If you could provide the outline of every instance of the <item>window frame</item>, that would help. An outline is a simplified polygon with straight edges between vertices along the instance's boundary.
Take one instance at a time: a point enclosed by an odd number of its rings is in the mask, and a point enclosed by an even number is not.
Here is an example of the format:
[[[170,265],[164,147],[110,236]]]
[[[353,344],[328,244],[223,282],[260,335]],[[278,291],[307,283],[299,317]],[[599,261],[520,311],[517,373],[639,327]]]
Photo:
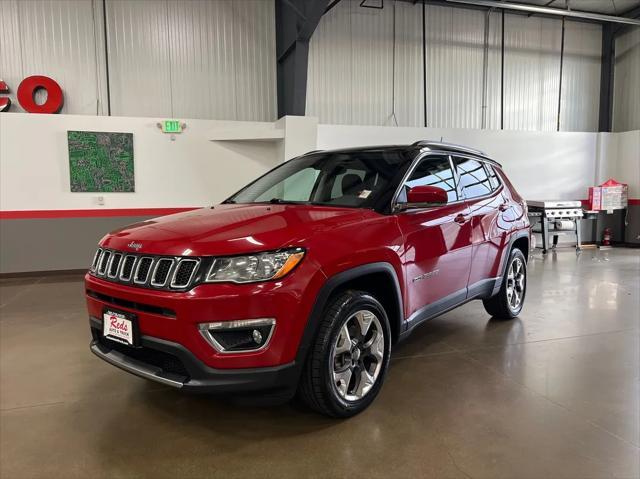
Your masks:
[[[479,196],[467,197],[465,193],[464,188],[460,186],[459,189],[464,201],[474,201],[488,198],[493,196],[500,191],[501,191],[504,186],[497,172],[493,170],[498,181],[499,184],[497,188],[493,189],[490,182],[491,191],[487,194]],[[489,174],[487,167],[491,166],[489,162],[484,159],[472,155],[453,153],[451,156],[451,162],[453,163],[458,179],[460,178],[458,171],[457,165],[455,164],[454,157],[459,158],[463,158],[475,161],[481,164],[489,181]]]
[[[413,212],[427,209],[438,208],[463,203],[465,199],[462,194],[460,187],[459,177],[453,161],[453,157],[449,151],[430,151],[417,155],[412,164],[408,169],[399,184],[392,198],[391,207],[392,214],[408,212]],[[408,210],[401,207],[404,203],[400,203],[398,200],[404,186],[414,171],[423,161],[427,161],[430,156],[439,156],[437,157],[447,156],[452,173],[458,199],[456,201],[448,202],[442,205],[427,207],[413,208]]]
[[[289,162],[302,159],[315,154],[338,153],[348,153],[353,150],[359,152],[358,148],[353,149],[348,149],[324,150],[314,150],[303,154],[285,161],[277,165],[248,183],[223,200],[219,205],[234,204],[270,204],[267,202],[258,202],[236,203],[235,197],[246,190],[253,186],[265,177],[288,164]],[[407,171],[412,168],[420,154],[414,150],[398,147],[383,147],[377,148],[363,148],[364,151],[377,150],[385,150],[398,152],[398,156],[404,160],[400,166],[400,171],[390,178],[388,187],[383,191],[398,191],[398,178],[403,182]],[[382,197],[376,199],[374,203],[368,206],[338,205],[318,205],[321,206],[330,206],[342,208],[359,209],[369,209],[385,215],[394,213],[388,210],[389,205],[394,203],[394,195],[391,202],[382,195]],[[312,191],[312,196],[317,190],[317,184]],[[305,204],[308,202],[300,202],[300,204]]]
[[[489,178],[490,186],[491,184],[491,174],[492,172],[498,184],[494,189],[492,185],[492,192],[498,191],[501,187],[502,187],[503,183],[499,175],[493,167],[492,165],[486,162],[482,162]]]

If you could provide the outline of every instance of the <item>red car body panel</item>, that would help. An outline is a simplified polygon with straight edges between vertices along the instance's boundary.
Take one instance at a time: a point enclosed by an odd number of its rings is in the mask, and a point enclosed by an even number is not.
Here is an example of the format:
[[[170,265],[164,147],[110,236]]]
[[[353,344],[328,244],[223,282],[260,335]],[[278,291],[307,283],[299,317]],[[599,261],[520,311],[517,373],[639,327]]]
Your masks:
[[[500,276],[515,234],[529,234],[525,205],[499,167],[495,166],[503,185],[490,196],[472,200],[465,200],[442,206],[385,214],[369,209],[307,205],[265,204],[225,204],[141,222],[113,232],[101,240],[100,247],[131,253],[131,243],[142,244],[144,254],[178,256],[231,256],[303,246],[306,255],[293,272],[277,280],[245,284],[225,283],[202,283],[186,291],[166,291],[121,284],[106,280],[89,273],[85,277],[89,316],[101,319],[105,308],[113,307],[136,314],[140,334],[182,345],[207,367],[219,370],[266,368],[289,364],[296,360],[304,334],[323,288],[331,278],[360,266],[381,263],[389,264],[397,278],[403,323],[424,308],[446,297],[466,292],[468,287]],[[254,352],[220,353],[200,335],[197,324],[248,319],[275,318],[276,324],[268,347]],[[134,305],[150,305],[175,312],[173,316],[146,311]],[[125,305],[110,298],[127,301],[130,306]]]
[[[221,205],[192,212],[181,213],[132,225],[106,236],[99,246],[126,252],[132,240],[144,243],[144,253],[170,255],[205,255],[223,256],[245,253],[249,250],[274,250],[303,243],[307,251],[306,257],[293,273],[277,281],[246,284],[217,283],[201,284],[186,292],[157,291],[117,284],[86,274],[86,286],[88,290],[142,304],[149,304],[175,311],[176,319],[120,307],[138,315],[140,333],[182,344],[208,366],[219,369],[232,368],[265,367],[288,363],[294,360],[303,331],[319,291],[327,277],[356,266],[377,262],[391,262],[400,278],[402,268],[397,253],[403,241],[394,217],[367,210],[297,205]],[[217,353],[200,335],[196,325],[206,322],[227,321],[274,316],[277,322],[269,348],[253,353]],[[87,294],[88,309],[91,316],[101,318],[105,303]],[[373,236],[382,247],[372,247],[370,240]]]
[[[471,243],[471,224],[468,216],[469,212],[467,205],[462,201],[447,206],[407,212],[397,217],[400,229],[403,234],[404,244],[401,260],[405,273],[405,282],[407,290],[405,297],[405,316],[409,317],[423,307],[451,294],[466,288],[472,254]],[[461,218],[461,222],[456,221],[457,216]],[[426,280],[433,277],[433,281]]]

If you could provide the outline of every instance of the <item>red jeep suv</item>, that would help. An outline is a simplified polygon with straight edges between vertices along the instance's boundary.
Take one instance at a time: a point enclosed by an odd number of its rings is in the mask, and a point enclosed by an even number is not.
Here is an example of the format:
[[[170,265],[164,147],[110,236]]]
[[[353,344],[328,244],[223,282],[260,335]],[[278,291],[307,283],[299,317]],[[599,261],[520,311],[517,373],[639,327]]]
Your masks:
[[[86,295],[92,336],[91,351],[101,359],[135,375],[187,391],[260,394],[277,398],[292,398],[295,393],[311,408],[334,417],[348,417],[365,409],[381,390],[392,347],[423,322],[471,300],[481,298],[488,313],[496,318],[511,319],[521,312],[526,291],[526,269],[530,235],[525,202],[515,190],[499,165],[479,151],[448,144],[422,141],[411,145],[361,148],[311,152],[278,166],[219,205],[145,221],[110,233],[102,239],[86,278]]]

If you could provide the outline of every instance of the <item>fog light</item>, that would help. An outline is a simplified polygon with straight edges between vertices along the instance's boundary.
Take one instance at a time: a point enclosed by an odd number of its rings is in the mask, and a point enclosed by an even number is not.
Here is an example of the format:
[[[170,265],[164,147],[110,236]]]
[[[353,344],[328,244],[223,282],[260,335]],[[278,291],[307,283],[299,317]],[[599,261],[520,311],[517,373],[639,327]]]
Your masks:
[[[200,332],[205,340],[215,349],[219,352],[226,353],[255,352],[265,348],[269,342],[275,327],[275,319],[271,318],[260,318],[258,319],[253,319],[223,322],[206,323],[202,323],[198,325]]]

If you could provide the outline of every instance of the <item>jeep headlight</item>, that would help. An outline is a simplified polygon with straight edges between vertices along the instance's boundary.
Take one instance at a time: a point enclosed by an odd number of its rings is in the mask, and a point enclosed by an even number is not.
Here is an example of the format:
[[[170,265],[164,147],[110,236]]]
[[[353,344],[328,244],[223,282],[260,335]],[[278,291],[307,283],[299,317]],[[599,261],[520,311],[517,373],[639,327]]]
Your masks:
[[[208,272],[205,282],[224,282],[247,283],[277,279],[284,276],[295,268],[306,254],[302,248],[291,249],[240,256],[216,258]]]

